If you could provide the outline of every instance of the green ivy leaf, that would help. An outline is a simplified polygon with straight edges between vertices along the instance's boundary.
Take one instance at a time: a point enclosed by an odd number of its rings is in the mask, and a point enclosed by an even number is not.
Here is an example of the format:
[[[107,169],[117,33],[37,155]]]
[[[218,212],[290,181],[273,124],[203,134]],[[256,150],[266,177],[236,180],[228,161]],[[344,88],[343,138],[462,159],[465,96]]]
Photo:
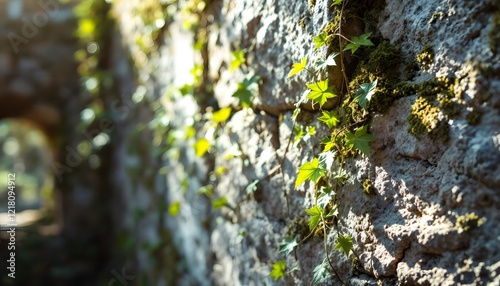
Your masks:
[[[304,141],[307,141],[308,140],[315,135],[316,131],[316,127],[314,126],[307,126],[306,128],[306,132],[303,138]]]
[[[198,139],[194,145],[195,153],[196,151],[196,156],[201,157],[208,151],[211,146],[210,145],[209,141],[205,138],[200,138],[202,139]]]
[[[177,201],[171,203],[169,207],[169,212],[170,216],[174,217],[177,216],[180,210],[181,202]]]
[[[330,171],[334,161],[336,153],[335,151],[327,151],[319,154],[318,158],[319,160],[319,165],[323,167],[326,171]]]
[[[296,240],[296,238],[288,237],[287,237],[280,243],[279,244],[279,252],[285,252],[286,255],[289,255],[294,249],[298,244]]]
[[[324,81],[319,81],[314,83],[308,84],[307,83],[307,87],[310,89],[310,93],[307,96],[307,98],[312,100],[320,104],[322,107],[327,100],[327,99],[336,97],[332,90],[328,85],[328,80],[322,80]]]
[[[325,210],[326,206],[332,201],[335,195],[335,192],[330,188],[328,188],[322,187],[318,196],[317,202],[316,204],[323,210]]]
[[[315,48],[316,50],[320,48],[321,47],[326,44],[326,42],[328,35],[326,32],[322,32],[317,36],[313,38],[313,40],[315,44]]]
[[[292,118],[294,121],[295,121],[297,117],[300,112],[300,108],[298,107],[296,107],[293,113]]]
[[[325,217],[326,218],[328,218],[337,217],[339,213],[338,209],[338,205],[337,204],[333,206],[333,207]]]
[[[312,281],[314,285],[324,282],[330,275],[328,268],[329,265],[327,259],[325,258],[322,263],[316,266],[313,271],[313,281]]]
[[[337,113],[334,111],[323,111],[322,114],[322,116],[318,118],[319,120],[323,122],[330,128],[331,128],[338,125],[336,124],[340,121],[339,120]]]
[[[243,107],[248,108],[251,106],[251,101],[254,95],[258,90],[258,82],[260,79],[260,77],[256,75],[252,75],[254,76],[247,76],[242,82],[238,84],[238,88],[236,92],[231,96],[239,99],[239,105],[240,103]]]
[[[302,58],[302,59],[300,63],[295,63],[294,62],[293,67],[288,76],[289,77],[291,77],[296,74],[300,72],[306,68],[307,59],[306,57]]]
[[[213,201],[212,202],[212,206],[216,209],[222,208],[223,207],[227,205],[227,199],[226,197],[222,197]]]
[[[367,38],[371,36],[371,33],[366,33],[364,34],[363,34],[358,37],[354,37],[352,38],[350,43],[344,48],[344,51],[351,50],[351,53],[354,54],[359,47],[364,46],[371,46],[375,45]]]
[[[317,63],[317,69],[323,69],[327,67],[328,66],[335,66],[336,64],[335,60],[333,59],[340,54],[336,52],[332,52],[323,62],[323,60],[319,60]]]
[[[346,256],[347,257],[352,249],[353,245],[350,235],[345,236],[339,235],[337,242],[334,249],[343,251]]]
[[[378,80],[376,79],[374,82],[361,84],[361,87],[357,90],[356,91],[354,95],[355,95],[354,101],[357,101],[362,108],[366,110],[367,108],[367,102],[371,100],[371,98],[375,92]]]
[[[212,114],[212,120],[217,123],[222,123],[226,121],[229,117],[231,113],[232,108],[231,107],[227,107],[217,111]]]
[[[286,272],[286,265],[285,261],[279,260],[271,266],[274,267],[269,275],[269,276],[273,277],[274,281],[278,280],[280,278],[285,276]]]
[[[318,158],[314,158],[311,162],[307,162],[300,167],[299,166],[299,170],[295,185],[295,189],[296,188],[300,185],[307,180],[311,180],[315,183],[317,183],[322,176],[324,176],[326,170],[320,166],[319,167],[319,162]]]
[[[334,0],[332,4],[332,6],[336,5],[340,5],[341,4],[343,0]]]
[[[367,156],[370,154],[369,143],[370,142],[375,140],[375,138],[371,135],[366,133],[367,131],[367,127],[366,125],[357,129],[355,133],[353,134],[350,132],[346,131],[346,144],[347,146],[352,148],[352,147],[359,150]]]
[[[242,64],[245,63],[246,60],[244,54],[242,50],[237,50],[239,51],[231,52],[231,54],[233,58],[230,65],[230,72],[232,72]]]
[[[318,224],[321,218],[322,210],[319,206],[315,205],[317,206],[311,207],[313,208],[306,209],[307,214],[311,215],[310,216],[309,220],[309,224],[310,230],[313,230]]]
[[[320,142],[325,145],[323,152],[326,152],[331,150],[335,147],[334,136],[333,134],[331,137],[326,137]]]
[[[250,194],[256,191],[257,189],[257,185],[258,185],[260,181],[258,180],[254,180],[252,183],[248,184],[246,188],[245,189],[246,193],[249,194]]]
[[[302,125],[296,125],[294,129],[294,143],[297,143],[304,135],[304,131]]]

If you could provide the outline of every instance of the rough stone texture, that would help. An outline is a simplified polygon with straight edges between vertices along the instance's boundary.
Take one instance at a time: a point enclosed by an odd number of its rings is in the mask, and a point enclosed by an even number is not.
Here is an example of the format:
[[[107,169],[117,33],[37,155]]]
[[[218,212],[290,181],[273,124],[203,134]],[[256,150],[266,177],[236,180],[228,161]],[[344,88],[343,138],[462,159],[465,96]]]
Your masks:
[[[434,62],[413,79],[416,84],[437,76],[457,77],[454,89],[462,113],[456,118],[447,120],[450,125],[450,138],[446,143],[423,136],[418,138],[409,134],[407,118],[418,95],[411,95],[398,99],[386,113],[373,115],[369,131],[378,139],[371,144],[372,156],[348,159],[344,164],[349,179],[338,192],[340,224],[328,232],[327,241],[331,250],[339,232],[353,236],[354,249],[359,258],[358,267],[353,266],[353,253],[347,259],[341,252],[331,251],[330,259],[344,281],[356,285],[499,285],[500,231],[497,226],[499,221],[500,159],[500,75],[499,57],[489,49],[488,33],[494,28],[492,18],[495,8],[487,1],[412,1],[387,0],[377,21],[369,24],[373,33],[401,47],[404,58],[410,62],[427,44],[435,50]],[[290,145],[281,170],[271,173],[284,155],[292,128],[291,111],[305,89],[303,83],[312,79],[305,74],[291,80],[286,78],[292,63],[307,55],[314,62],[312,39],[333,17],[329,1],[318,1],[310,8],[308,1],[228,1],[216,1],[211,8],[217,25],[208,26],[208,76],[214,83],[214,95],[220,108],[234,104],[231,94],[246,73],[257,73],[262,79],[258,96],[254,99],[253,108],[236,111],[218,134],[217,144],[203,162],[193,156],[192,139],[184,139],[179,158],[168,158],[168,202],[181,201],[182,207],[176,220],[164,215],[186,267],[178,285],[311,285],[312,271],[325,257],[322,238],[314,236],[298,247],[296,253],[287,257],[277,251],[277,246],[292,228],[303,229],[304,209],[313,205],[314,189],[310,182],[294,190],[297,167],[320,153],[319,139]],[[185,45],[187,32],[174,25],[166,44],[173,46],[159,52],[165,67],[172,64],[172,69],[160,68],[158,78],[165,78],[164,86],[177,81],[180,59],[193,51]],[[199,110],[195,102],[172,96],[165,107],[177,127],[182,126],[193,116],[186,110]],[[213,183],[215,197],[226,197],[230,208],[212,209],[206,199],[195,194],[198,187]],[[286,259],[289,268],[298,267],[284,279],[274,282],[268,275],[277,259]],[[459,217],[473,212],[486,220],[482,226],[465,231],[457,224]],[[230,74],[230,51],[245,50],[248,65]],[[303,122],[318,127],[317,138],[328,135],[329,131],[317,119],[319,113],[304,111]],[[466,114],[479,111],[483,114],[478,125],[467,124]],[[368,178],[376,190],[371,197],[362,193],[362,184]],[[254,193],[247,195],[244,188],[256,179],[262,179]],[[209,173],[217,167],[223,167],[225,171],[220,177]],[[199,137],[204,137],[210,127],[198,126]],[[332,276],[323,285],[339,285],[339,281]],[[182,191],[183,177],[189,180],[187,191]],[[235,149],[239,154],[230,159],[223,158]],[[318,51],[315,55],[325,55],[327,51]],[[298,23],[305,20],[304,30]]]

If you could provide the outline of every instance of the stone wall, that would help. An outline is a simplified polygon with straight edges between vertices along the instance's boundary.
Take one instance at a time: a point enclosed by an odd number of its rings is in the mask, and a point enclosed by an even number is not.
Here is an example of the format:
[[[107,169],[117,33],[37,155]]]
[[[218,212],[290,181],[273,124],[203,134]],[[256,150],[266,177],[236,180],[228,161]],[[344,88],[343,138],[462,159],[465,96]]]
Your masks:
[[[180,204],[180,211],[174,218],[165,213],[167,224],[184,262],[182,285],[311,285],[313,270],[326,256],[322,234],[316,234],[299,245],[293,254],[286,256],[278,251],[278,245],[286,236],[295,235],[302,239],[308,234],[306,209],[313,206],[316,188],[311,184],[294,188],[298,168],[321,151],[320,140],[331,133],[317,118],[322,114],[303,104],[298,124],[317,126],[316,136],[307,143],[287,145],[293,128],[292,114],[295,102],[299,101],[311,76],[304,73],[293,79],[286,79],[292,65],[306,55],[311,63],[330,52],[325,48],[315,51],[312,39],[335,19],[331,1],[262,1],[210,1],[199,15],[206,46],[197,57],[193,46],[200,33],[181,28],[186,20],[179,12],[168,26],[163,46],[159,51],[159,63],[156,75],[168,94],[164,104],[172,126],[181,129],[191,124],[198,111],[209,117],[211,112],[205,106],[234,107],[230,119],[218,129],[210,152],[203,159],[196,158],[192,146],[195,139],[179,137],[182,143],[174,149],[176,155],[167,160],[167,202]],[[415,103],[423,96],[424,88],[399,94],[385,110],[374,110],[369,123],[369,132],[377,139],[370,144],[371,155],[346,158],[343,165],[348,177],[342,187],[337,189],[336,200],[339,206],[339,217],[327,232],[330,260],[344,282],[354,285],[457,285],[498,284],[500,235],[495,226],[498,221],[500,148],[498,103],[500,94],[499,59],[496,38],[498,3],[487,1],[407,1],[389,0],[368,3],[361,9],[362,25],[353,17],[346,23],[371,34],[375,45],[357,60],[360,66],[369,53],[386,42],[395,45],[401,52],[393,74],[400,81],[423,87],[439,78],[451,80],[453,115],[440,111],[439,122],[447,127],[447,136],[410,135],[412,113],[419,113]],[[192,98],[168,90],[182,87],[184,74],[195,62],[204,65],[202,74],[204,87],[211,86],[208,100],[195,91]],[[237,101],[232,95],[246,72],[260,75],[259,89],[248,110],[237,108]],[[339,233],[353,237],[354,249],[347,258],[341,251],[332,251]],[[284,278],[275,282],[268,276],[277,260],[285,260],[289,271]],[[231,51],[245,51],[246,63],[242,69],[230,73]],[[210,209],[210,199],[226,197],[228,207]],[[210,137],[210,125],[196,124],[198,138]],[[322,285],[339,285],[339,281],[331,272]],[[427,62],[416,65],[415,60],[424,50],[429,52]],[[256,190],[249,196],[244,189],[255,180],[260,180]],[[213,185],[213,194],[197,195],[203,185]],[[356,63],[354,59],[350,73],[355,75]],[[284,156],[283,165],[276,172],[276,167]],[[334,185],[335,180],[322,183]],[[355,34],[357,29],[346,30]]]

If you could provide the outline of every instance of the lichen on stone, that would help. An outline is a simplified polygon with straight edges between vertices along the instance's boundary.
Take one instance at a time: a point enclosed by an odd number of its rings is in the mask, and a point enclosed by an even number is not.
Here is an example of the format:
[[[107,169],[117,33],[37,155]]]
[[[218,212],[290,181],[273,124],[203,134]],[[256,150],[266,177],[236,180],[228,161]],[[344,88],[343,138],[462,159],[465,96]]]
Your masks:
[[[486,222],[486,218],[480,218],[473,212],[458,217],[456,223],[456,227],[463,231],[468,231],[472,229],[474,229],[481,226],[482,225]]]
[[[363,182],[363,192],[368,195],[371,195],[375,193],[375,188],[372,183],[370,179],[365,179]]]
[[[432,64],[433,64],[434,60],[434,51],[432,47],[428,45],[425,45],[419,54],[417,55],[416,60],[420,65],[422,69],[429,69]]]
[[[411,112],[408,118],[409,126],[408,132],[417,137],[420,135],[427,133],[432,139],[440,139],[443,141],[447,141],[449,137],[449,124],[440,118],[440,110],[435,102],[428,97],[418,96],[411,108]]]

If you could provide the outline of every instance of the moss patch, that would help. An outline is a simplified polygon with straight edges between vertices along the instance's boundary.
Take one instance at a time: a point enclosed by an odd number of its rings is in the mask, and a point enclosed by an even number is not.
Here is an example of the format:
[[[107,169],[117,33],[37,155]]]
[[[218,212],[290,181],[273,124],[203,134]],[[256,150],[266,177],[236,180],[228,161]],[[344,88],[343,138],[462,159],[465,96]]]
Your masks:
[[[428,45],[425,45],[420,53],[417,55],[416,60],[420,65],[422,69],[429,69],[432,64],[433,64],[434,60],[434,55],[435,57],[434,51],[432,47]]]
[[[427,97],[423,97],[419,96],[413,105],[412,104],[411,112],[408,118],[408,121],[410,125],[408,132],[413,135],[417,137],[422,134],[427,133],[431,138],[436,139],[441,139],[445,142],[449,137],[449,127],[447,123],[440,119],[440,110],[435,102]]]
[[[464,231],[468,231],[472,229],[476,228],[482,225],[486,222],[486,218],[479,218],[473,211],[472,213],[466,214],[461,216],[457,218],[456,224],[457,225],[455,226]]]

